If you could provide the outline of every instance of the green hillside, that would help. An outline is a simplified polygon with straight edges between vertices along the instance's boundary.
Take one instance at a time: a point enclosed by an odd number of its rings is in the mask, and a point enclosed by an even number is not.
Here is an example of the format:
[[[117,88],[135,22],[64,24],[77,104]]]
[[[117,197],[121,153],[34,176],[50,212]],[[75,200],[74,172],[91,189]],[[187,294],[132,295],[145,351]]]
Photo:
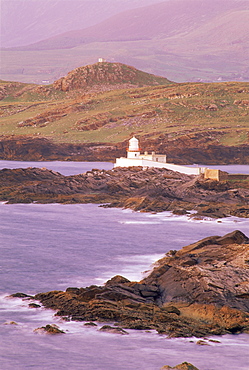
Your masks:
[[[108,83],[107,74],[103,72],[110,67],[110,63],[100,63],[94,67],[88,66],[95,74],[87,78],[92,83],[86,86],[80,82],[83,75],[82,70],[78,69],[65,76],[63,85],[60,80],[49,86],[41,86],[17,83],[0,82],[0,89],[3,98],[0,103],[0,136],[5,137],[42,137],[56,143],[88,144],[86,143],[118,144],[127,142],[131,135],[136,134],[146,145],[163,148],[167,145],[170,151],[176,143],[176,147],[201,147],[206,148],[211,145],[227,147],[238,147],[249,143],[249,83],[244,82],[204,83],[174,83],[140,72],[130,67],[121,65],[125,74],[113,79],[113,74]],[[126,73],[135,73],[136,78],[129,85]],[[157,85],[138,87],[144,84],[156,84]],[[99,80],[99,75],[104,76],[104,82]],[[95,68],[100,68],[97,73]]]

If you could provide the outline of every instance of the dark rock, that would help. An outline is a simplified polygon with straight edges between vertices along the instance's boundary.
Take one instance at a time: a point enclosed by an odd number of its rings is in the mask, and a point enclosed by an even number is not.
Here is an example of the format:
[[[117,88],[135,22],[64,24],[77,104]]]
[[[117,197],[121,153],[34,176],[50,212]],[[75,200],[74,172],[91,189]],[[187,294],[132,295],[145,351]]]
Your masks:
[[[173,313],[179,316],[181,313],[179,309],[178,309],[174,306],[164,306],[166,307],[162,307],[163,311],[167,312],[168,313]]]
[[[125,289],[119,288],[116,287],[116,288],[109,290],[104,290],[102,293],[98,294],[95,295],[96,299],[101,299],[115,301],[121,301],[125,299],[131,299],[140,302],[146,302],[142,295],[138,295],[135,291],[134,293],[129,291]]]
[[[53,335],[58,334],[65,334],[65,332],[61,330],[55,325],[49,325],[49,324],[44,327],[38,328],[33,331],[37,333],[42,333],[42,332]]]
[[[83,325],[85,326],[98,327],[96,326],[98,325],[93,322],[87,322]]]
[[[198,345],[202,345],[201,346],[205,345],[209,345],[208,342],[207,342],[204,340],[199,340],[195,343]]]
[[[79,288],[71,287],[70,287],[66,289],[66,292],[72,293],[78,295],[79,295],[81,291],[80,290]]]
[[[8,321],[10,322],[5,322],[4,325],[17,325],[19,324],[14,321]]]
[[[249,244],[249,238],[239,230],[236,230],[232,232],[227,234],[224,236],[216,240],[217,244],[224,245],[235,244]]]
[[[117,334],[127,335],[129,333],[121,328],[117,327],[112,327],[108,325],[105,325],[99,329],[99,331],[106,332],[110,333]]]
[[[176,215],[185,215],[189,213],[185,210],[183,209],[174,209],[172,213]]]
[[[129,283],[130,281],[124,277],[120,276],[121,275],[116,275],[105,283],[105,286],[111,286],[119,284]]]
[[[39,308],[42,307],[38,304],[34,303],[30,303],[29,306],[31,308]]]
[[[14,294],[13,294],[9,297],[18,298],[33,298],[35,297],[22,293],[16,293]]]
[[[161,368],[161,370],[200,370],[193,365],[187,362],[184,362],[184,363],[177,365],[174,367],[173,367],[166,365]]]

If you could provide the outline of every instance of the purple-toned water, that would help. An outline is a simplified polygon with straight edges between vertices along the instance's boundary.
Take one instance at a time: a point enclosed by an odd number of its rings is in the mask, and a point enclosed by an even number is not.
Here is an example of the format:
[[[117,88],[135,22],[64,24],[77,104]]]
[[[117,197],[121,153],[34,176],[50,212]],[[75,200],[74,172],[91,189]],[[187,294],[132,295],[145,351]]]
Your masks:
[[[13,169],[20,168],[36,167],[41,168],[45,168],[56,171],[62,174],[67,176],[77,174],[84,173],[91,170],[95,168],[104,169],[108,170],[113,168],[113,164],[109,162],[83,162],[49,161],[32,162],[28,161],[22,162],[24,161],[14,161],[0,160],[0,169],[7,168]]]
[[[249,220],[232,218],[214,221],[191,221],[185,216],[173,216],[169,213],[153,214],[138,213],[127,210],[102,208],[95,205],[65,205],[53,204],[49,205],[29,204],[6,205],[0,204],[1,281],[0,302],[1,307],[0,330],[1,341],[0,352],[0,368],[4,370],[21,369],[61,369],[114,370],[129,369],[158,370],[165,364],[173,366],[184,361],[189,361],[202,370],[249,370],[249,335],[226,336],[217,338],[221,343],[209,342],[209,346],[196,346],[196,339],[169,339],[154,332],[150,332],[129,330],[129,335],[125,336],[98,332],[96,328],[85,327],[82,323],[61,321],[53,316],[54,312],[42,308],[32,309],[28,308],[29,301],[7,298],[7,295],[19,291],[32,294],[43,291],[59,289],[63,290],[69,286],[86,286],[92,284],[101,284],[115,274],[121,274],[132,280],[141,279],[154,261],[171,249],[178,249],[201,238],[212,235],[222,235],[233,230],[238,229],[249,235]],[[92,163],[84,164],[66,162],[64,170],[61,162],[54,162],[50,168],[68,174],[84,172],[92,168],[111,168],[111,164]],[[40,326],[56,323],[68,334],[57,336],[36,334],[32,331]],[[36,162],[27,166],[38,166]],[[40,167],[45,167],[44,163],[39,163]],[[10,324],[12,320],[19,325]],[[12,167],[17,164],[8,162]],[[5,162],[2,167],[7,167]]]

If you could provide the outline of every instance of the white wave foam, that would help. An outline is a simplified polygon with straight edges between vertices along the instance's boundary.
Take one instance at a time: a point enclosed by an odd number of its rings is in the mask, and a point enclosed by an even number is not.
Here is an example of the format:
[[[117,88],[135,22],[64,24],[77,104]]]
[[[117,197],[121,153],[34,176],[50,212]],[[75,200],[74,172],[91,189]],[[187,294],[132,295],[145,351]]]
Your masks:
[[[164,256],[164,254],[150,254],[148,255],[137,255],[131,256],[133,255],[127,255],[119,256],[115,258],[116,260],[123,261],[131,263],[153,263]]]
[[[160,224],[160,222],[154,221],[142,221],[136,220],[138,221],[131,220],[133,221],[128,220],[130,221],[119,221],[119,223],[128,225],[130,224],[134,224],[134,225],[136,224],[140,225],[138,224],[144,225],[149,224],[153,225],[154,224]]]

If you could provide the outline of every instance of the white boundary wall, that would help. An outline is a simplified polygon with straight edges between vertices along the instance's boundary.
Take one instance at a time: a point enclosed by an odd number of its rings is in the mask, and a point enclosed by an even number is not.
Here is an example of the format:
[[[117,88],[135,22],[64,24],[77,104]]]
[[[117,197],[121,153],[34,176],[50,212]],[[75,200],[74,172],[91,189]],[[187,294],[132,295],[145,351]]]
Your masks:
[[[190,167],[178,165],[167,163],[158,162],[144,159],[131,159],[122,157],[116,159],[116,164],[115,162],[114,167],[128,167],[137,166],[148,167],[165,168],[174,171],[190,175],[198,175],[205,172],[205,168],[199,167]]]

